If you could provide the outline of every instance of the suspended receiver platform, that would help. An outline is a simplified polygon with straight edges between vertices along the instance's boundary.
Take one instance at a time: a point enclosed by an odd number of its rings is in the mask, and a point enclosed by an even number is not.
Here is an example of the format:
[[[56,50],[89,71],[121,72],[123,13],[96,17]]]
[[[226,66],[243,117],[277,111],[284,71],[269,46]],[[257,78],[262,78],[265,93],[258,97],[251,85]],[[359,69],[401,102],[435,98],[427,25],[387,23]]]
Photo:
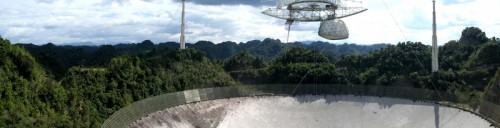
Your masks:
[[[273,17],[286,20],[287,21],[287,25],[291,25],[294,21],[303,22],[321,22],[318,32],[319,36],[327,39],[334,40],[347,39],[349,34],[346,24],[340,19],[342,18],[358,14],[367,10],[367,9],[361,6],[361,2],[357,1],[349,0],[277,0],[277,7],[268,9],[262,12],[264,14]]]

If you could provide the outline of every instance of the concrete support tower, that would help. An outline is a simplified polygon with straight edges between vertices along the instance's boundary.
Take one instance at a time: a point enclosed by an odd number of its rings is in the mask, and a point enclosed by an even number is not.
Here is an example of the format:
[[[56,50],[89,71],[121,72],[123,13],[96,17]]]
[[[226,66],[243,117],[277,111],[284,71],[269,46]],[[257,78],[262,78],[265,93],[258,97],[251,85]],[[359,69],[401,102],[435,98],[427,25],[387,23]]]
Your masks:
[[[433,26],[432,45],[432,72],[437,72],[438,70],[438,52],[439,48],[437,44],[436,26],[436,19],[435,4],[435,0],[433,0]]]
[[[185,49],[185,39],[184,35],[185,31],[185,1],[187,0],[182,0],[182,19],[181,28],[180,43],[180,47],[181,51],[183,49]]]

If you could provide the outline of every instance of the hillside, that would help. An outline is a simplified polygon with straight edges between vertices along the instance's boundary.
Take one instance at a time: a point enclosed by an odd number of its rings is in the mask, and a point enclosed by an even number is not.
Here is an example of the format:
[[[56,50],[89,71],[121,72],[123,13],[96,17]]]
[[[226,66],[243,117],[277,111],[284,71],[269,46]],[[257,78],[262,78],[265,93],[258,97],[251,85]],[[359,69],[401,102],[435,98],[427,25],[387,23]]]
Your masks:
[[[69,69],[74,66],[79,66],[90,67],[103,65],[110,62],[111,59],[122,55],[135,55],[141,57],[166,51],[178,49],[179,45],[178,43],[172,42],[161,43],[155,44],[148,40],[146,40],[140,43],[134,44],[100,45],[102,46],[60,46],[50,43],[38,46],[39,45],[27,44],[17,44],[31,53],[35,58],[48,72],[48,74],[57,79],[62,78]],[[337,45],[324,42],[313,42],[312,44],[308,45],[297,42],[290,44],[283,43],[279,40],[269,39],[269,38],[262,41],[258,40],[249,41],[245,43],[225,42],[215,44],[208,41],[200,41],[194,44],[187,44],[186,46],[203,52],[211,61],[220,62],[244,50],[254,55],[256,55],[266,60],[273,60],[281,54],[287,51],[290,47],[297,46],[315,50],[322,50],[331,58],[336,59],[344,55],[357,55],[366,54],[378,49],[385,48],[387,44],[365,45],[347,44]]]
[[[0,119],[0,127],[98,127],[115,111],[133,102],[149,97],[171,92],[179,91],[188,89],[219,86],[231,86],[237,84],[222,68],[208,60],[202,52],[191,49],[182,51],[172,50],[156,54],[149,54],[143,57],[139,57],[131,55],[123,55],[112,59],[104,65],[93,67],[71,67],[63,78],[59,82],[46,75],[44,70],[27,51],[17,45],[11,45],[9,40],[1,39],[0,44],[0,91],[0,110],[3,110]]]
[[[195,44],[187,45],[192,48],[178,51],[176,42],[155,44],[147,41],[137,44],[104,45],[99,47],[85,46],[59,46],[48,44],[40,46],[23,44],[14,46],[9,40],[0,37],[0,109],[3,116],[0,116],[0,127],[99,127],[114,112],[135,101],[165,93],[198,88],[226,86],[237,86],[243,84],[283,83],[300,84],[332,84],[349,85],[356,84],[370,86],[410,86],[451,92],[460,96],[474,105],[475,101],[480,98],[500,104],[499,97],[500,62],[498,57],[500,49],[500,40],[496,38],[486,38],[482,31],[474,31],[479,28],[472,27],[464,29],[463,40],[451,41],[440,47],[440,69],[438,73],[429,73],[431,48],[419,42],[401,42],[394,45],[382,45],[364,46],[344,44],[340,45],[327,44],[323,42],[314,42],[308,45],[299,43],[283,44],[278,40],[268,39],[237,44],[230,42],[215,44],[201,41]]]

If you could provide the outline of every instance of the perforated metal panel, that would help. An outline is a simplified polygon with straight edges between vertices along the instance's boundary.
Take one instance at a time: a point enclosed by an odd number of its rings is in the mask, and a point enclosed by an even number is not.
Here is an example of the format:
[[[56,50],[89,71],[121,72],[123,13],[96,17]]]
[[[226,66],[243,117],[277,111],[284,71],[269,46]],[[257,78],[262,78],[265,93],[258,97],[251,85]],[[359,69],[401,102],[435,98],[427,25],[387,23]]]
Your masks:
[[[322,21],[318,32],[318,35],[326,39],[335,40],[345,39],[349,37],[349,32],[347,27],[343,21],[339,19],[334,19],[336,20],[332,20]]]
[[[316,84],[304,84],[297,87],[297,85],[276,84],[274,85],[251,85],[227,87],[221,87],[198,89],[190,90],[179,92],[165,94],[149,98],[136,102],[117,111],[106,120],[102,126],[104,128],[121,128],[126,127],[137,120],[148,115],[148,114],[168,108],[189,103],[208,100],[212,100],[237,97],[241,97],[265,95],[346,95],[369,96],[396,98],[408,99],[416,101],[431,102],[439,103],[471,112],[487,120],[497,127],[500,127],[500,106],[483,100],[478,102],[477,108],[474,108],[475,111],[470,111],[470,108],[461,108],[453,105],[458,103],[463,104],[469,104],[476,101],[472,101],[462,100],[467,98],[463,98],[459,99],[456,95],[446,92],[439,92],[432,90],[405,87],[383,86],[353,85],[338,85]]]

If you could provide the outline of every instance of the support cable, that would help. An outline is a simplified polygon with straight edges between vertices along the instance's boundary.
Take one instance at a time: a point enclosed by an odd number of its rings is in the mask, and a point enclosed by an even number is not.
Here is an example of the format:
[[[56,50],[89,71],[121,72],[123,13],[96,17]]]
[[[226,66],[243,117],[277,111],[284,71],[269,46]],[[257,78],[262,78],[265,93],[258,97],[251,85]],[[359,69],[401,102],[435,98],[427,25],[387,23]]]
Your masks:
[[[306,77],[310,72],[312,70],[308,70],[304,76],[302,76],[301,80],[294,89],[290,95],[293,95],[296,91],[298,88],[302,83]],[[324,47],[317,53],[322,53],[324,51],[325,47]],[[315,64],[317,64],[317,59],[320,57],[316,57],[314,61]]]
[[[425,68],[423,65],[423,64],[416,54],[416,51],[410,46],[409,48],[411,49],[413,54],[417,60],[419,64],[423,71],[424,71],[425,75],[429,76],[429,80],[433,86],[434,87],[434,91],[438,94],[439,98],[442,100],[444,99],[440,93],[439,92],[436,86],[432,80],[429,74],[430,74]],[[385,6],[389,12],[392,19],[398,28],[400,32],[404,38],[404,39],[408,41],[406,34],[404,32],[400,26],[398,22],[395,18],[393,14],[389,8],[385,0],[382,0]]]

